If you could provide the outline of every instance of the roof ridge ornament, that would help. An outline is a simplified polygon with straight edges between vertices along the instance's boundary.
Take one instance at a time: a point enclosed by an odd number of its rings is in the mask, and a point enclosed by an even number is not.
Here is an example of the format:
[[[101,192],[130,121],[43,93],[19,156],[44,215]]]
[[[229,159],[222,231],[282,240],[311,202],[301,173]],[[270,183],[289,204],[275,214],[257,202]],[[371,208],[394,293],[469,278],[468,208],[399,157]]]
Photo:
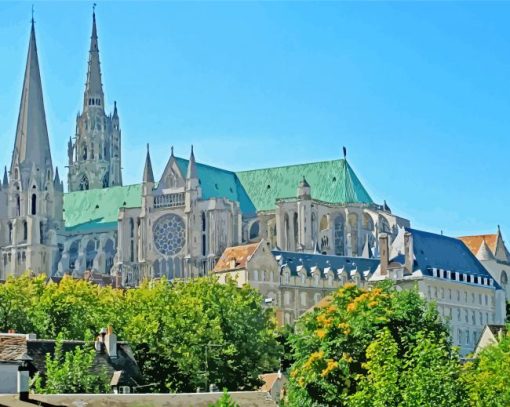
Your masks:
[[[344,145],[343,148],[343,152],[344,160],[346,159],[347,153],[347,149]]]

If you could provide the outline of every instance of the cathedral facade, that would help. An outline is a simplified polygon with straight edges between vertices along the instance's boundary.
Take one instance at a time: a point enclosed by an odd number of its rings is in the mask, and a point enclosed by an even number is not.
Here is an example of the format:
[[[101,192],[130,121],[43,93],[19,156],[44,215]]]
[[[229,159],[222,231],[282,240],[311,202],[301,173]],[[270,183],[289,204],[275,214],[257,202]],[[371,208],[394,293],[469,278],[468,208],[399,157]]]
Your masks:
[[[82,111],[77,116],[75,134],[68,141],[68,173],[66,194],[57,169],[53,167],[46,123],[34,28],[32,23],[28,56],[13,154],[10,169],[5,171],[0,193],[0,248],[2,256],[0,279],[29,270],[54,276],[69,274],[79,278],[93,275],[110,276],[121,286],[136,286],[143,278],[188,278],[209,274],[226,247],[265,240],[272,250],[367,258],[379,257],[379,234],[385,234],[394,239],[400,227],[410,227],[409,221],[393,214],[388,206],[376,204],[365,189],[345,157],[334,160],[255,170],[234,172],[196,162],[193,146],[187,159],[177,157],[171,147],[168,161],[162,174],[155,179],[148,147],[141,184],[123,185],[120,122],[116,102],[112,113],[107,114],[101,74],[96,19],[94,14]]]

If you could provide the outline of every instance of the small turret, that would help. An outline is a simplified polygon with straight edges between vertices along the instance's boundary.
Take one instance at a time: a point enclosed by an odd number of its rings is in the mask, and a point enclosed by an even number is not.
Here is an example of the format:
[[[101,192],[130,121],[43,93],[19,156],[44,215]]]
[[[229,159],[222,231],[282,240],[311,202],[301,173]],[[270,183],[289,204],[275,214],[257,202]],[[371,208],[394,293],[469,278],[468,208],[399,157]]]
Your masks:
[[[144,184],[150,183],[154,184],[154,178],[151,160],[149,149],[149,144],[147,144],[147,148],[146,159],[144,169],[143,180]]]
[[[187,174],[186,178],[189,180],[197,178],[197,176],[196,163],[193,148],[193,144],[191,147],[191,152],[189,161],[188,165]]]

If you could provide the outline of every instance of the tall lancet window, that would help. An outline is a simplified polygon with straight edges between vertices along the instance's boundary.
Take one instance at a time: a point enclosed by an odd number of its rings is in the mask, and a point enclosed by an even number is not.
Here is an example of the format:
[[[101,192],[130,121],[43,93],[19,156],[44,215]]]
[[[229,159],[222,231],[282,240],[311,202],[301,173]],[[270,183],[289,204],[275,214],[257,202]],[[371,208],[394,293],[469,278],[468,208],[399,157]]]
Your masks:
[[[16,216],[20,216],[20,207],[21,209],[20,201],[20,197],[18,194],[16,197]]]
[[[36,194],[32,194],[31,201],[31,213],[32,215],[36,215],[37,209],[37,199]]]
[[[26,221],[23,221],[23,239],[25,242],[28,238],[28,226]]]
[[[207,226],[206,213],[202,211],[201,215],[201,219],[202,239],[202,256],[206,256],[207,250],[207,238],[206,234],[207,230]]]
[[[8,227],[8,239],[9,243],[12,243],[12,236],[13,226],[11,222],[9,222]]]

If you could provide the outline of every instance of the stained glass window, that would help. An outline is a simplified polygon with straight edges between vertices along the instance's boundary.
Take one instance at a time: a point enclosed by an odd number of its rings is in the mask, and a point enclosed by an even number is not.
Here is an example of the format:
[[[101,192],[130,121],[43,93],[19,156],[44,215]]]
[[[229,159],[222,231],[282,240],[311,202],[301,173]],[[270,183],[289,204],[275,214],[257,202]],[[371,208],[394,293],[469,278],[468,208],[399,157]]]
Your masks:
[[[161,217],[154,223],[153,230],[155,246],[160,253],[164,255],[174,255],[180,252],[184,245],[185,241],[185,224],[180,216],[173,214],[169,214]]]

